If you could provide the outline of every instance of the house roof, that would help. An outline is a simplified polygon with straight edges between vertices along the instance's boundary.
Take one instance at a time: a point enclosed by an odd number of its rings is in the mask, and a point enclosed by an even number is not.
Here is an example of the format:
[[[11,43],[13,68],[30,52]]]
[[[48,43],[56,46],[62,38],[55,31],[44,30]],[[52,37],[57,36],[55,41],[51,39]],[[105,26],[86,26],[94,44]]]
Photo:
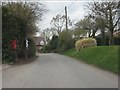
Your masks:
[[[113,34],[114,37],[120,37],[120,31],[119,30],[115,30]],[[109,37],[109,32],[105,32],[106,37]],[[101,33],[96,36],[98,37],[102,37],[102,34]]]
[[[112,34],[116,37],[120,37],[120,31],[117,31]]]

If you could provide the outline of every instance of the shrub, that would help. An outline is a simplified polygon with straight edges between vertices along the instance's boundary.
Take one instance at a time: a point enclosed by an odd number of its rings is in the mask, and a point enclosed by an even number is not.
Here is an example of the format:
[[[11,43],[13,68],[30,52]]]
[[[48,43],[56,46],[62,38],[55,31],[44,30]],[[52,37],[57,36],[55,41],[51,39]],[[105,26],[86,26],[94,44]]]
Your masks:
[[[49,44],[50,46],[50,50],[52,51],[56,50],[59,42],[59,39],[57,35],[53,35],[53,36]]]
[[[74,44],[74,41],[72,37],[72,33],[69,31],[65,30],[61,32],[59,36],[59,41],[60,39],[58,47],[62,48],[60,47],[62,47],[63,52],[65,50],[69,50],[67,49],[73,48]]]
[[[2,51],[2,61],[3,65],[5,63],[10,63],[14,61],[15,61],[16,57],[16,51],[12,49],[8,48],[3,48]]]
[[[96,44],[96,40],[93,38],[83,38],[85,39],[81,39],[77,41],[76,40],[75,47],[77,51],[79,51],[83,48],[92,47],[90,46],[95,46]]]
[[[48,45],[45,45],[43,48],[42,53],[50,53],[51,51],[51,47],[48,43]]]
[[[16,50],[12,49],[11,42],[12,39],[10,37],[6,37],[9,35],[5,36],[2,38],[2,63],[10,63],[15,61],[16,57]]]

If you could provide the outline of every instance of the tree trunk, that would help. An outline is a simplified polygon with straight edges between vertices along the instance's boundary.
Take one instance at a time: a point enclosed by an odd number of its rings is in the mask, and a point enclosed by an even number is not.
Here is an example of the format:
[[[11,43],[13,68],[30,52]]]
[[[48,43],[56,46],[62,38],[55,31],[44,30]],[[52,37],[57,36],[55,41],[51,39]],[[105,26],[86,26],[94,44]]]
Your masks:
[[[109,26],[110,34],[109,41],[109,45],[113,45],[113,34],[114,28],[113,24],[112,11],[110,5],[109,7],[109,15],[110,19],[109,20]]]
[[[111,30],[110,33],[109,41],[109,45],[113,45],[114,44],[113,41],[113,30]]]
[[[95,31],[93,31],[92,37],[95,38]]]
[[[98,29],[94,29],[96,30],[93,30],[92,37],[95,38],[95,35]]]
[[[106,40],[105,35],[105,30],[103,29],[101,30],[102,38],[102,45],[106,45],[106,41],[105,43]]]
[[[89,30],[88,35],[89,39],[91,36],[91,30]]]

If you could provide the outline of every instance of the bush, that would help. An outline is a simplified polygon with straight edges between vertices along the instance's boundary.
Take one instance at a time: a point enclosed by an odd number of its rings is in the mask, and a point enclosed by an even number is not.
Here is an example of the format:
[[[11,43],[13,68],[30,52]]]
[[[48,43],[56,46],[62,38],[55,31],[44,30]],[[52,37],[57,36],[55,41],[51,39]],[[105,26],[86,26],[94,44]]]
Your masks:
[[[65,30],[61,32],[59,36],[59,43],[58,47],[61,48],[61,46],[63,51],[64,51],[74,47],[74,41],[72,37],[72,33],[69,31]]]
[[[12,49],[8,48],[3,48],[2,51],[2,61],[3,65],[5,63],[10,63],[14,61],[15,61],[16,57],[16,51]]]
[[[4,37],[2,39],[2,63],[10,63],[15,61],[16,57],[16,50],[12,49],[11,42],[12,39],[9,37],[3,35]]]
[[[50,47],[52,46],[49,45],[45,45],[43,48],[42,53],[50,53],[51,52],[51,48]]]
[[[57,49],[59,41],[59,37],[57,35],[53,35],[53,36],[49,44],[50,46],[50,50],[53,51]]]
[[[93,38],[83,38],[85,39],[81,39],[77,41],[76,40],[75,47],[77,51],[79,51],[83,48],[92,47],[90,46],[95,46],[96,44],[96,40]]]

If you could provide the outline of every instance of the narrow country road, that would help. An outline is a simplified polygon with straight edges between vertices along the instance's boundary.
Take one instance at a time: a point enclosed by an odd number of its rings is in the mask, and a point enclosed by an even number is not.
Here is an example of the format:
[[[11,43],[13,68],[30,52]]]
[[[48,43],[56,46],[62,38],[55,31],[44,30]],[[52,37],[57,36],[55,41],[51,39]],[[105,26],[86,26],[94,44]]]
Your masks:
[[[31,63],[24,65],[14,67],[7,69],[2,72],[2,87],[5,88],[118,88],[118,76],[106,71],[104,71],[89,65],[82,62],[69,57],[57,54],[50,53],[47,54],[40,54],[38,59],[35,61]]]
[[[2,89],[2,68],[0,64],[0,90]]]

